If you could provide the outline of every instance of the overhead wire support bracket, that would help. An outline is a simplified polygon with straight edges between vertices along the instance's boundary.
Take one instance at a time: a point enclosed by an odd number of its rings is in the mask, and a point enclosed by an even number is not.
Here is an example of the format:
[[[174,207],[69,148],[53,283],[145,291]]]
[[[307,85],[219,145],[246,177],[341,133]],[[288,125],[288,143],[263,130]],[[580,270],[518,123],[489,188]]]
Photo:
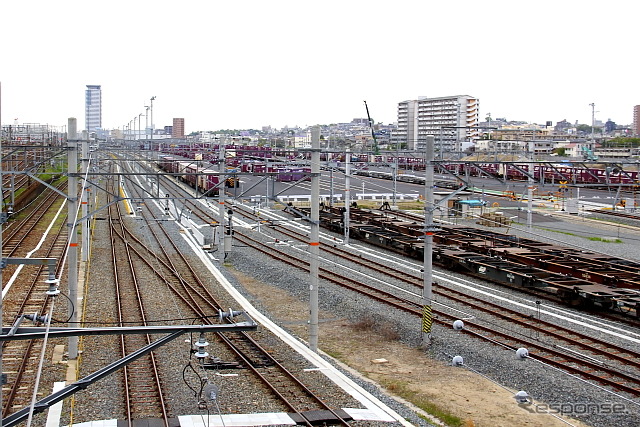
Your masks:
[[[252,331],[257,329],[257,324],[251,320],[249,321],[231,324],[211,325],[200,325],[152,326],[86,328],[52,327],[48,329],[48,333],[49,337],[87,336],[91,335],[120,335],[143,334],[170,333],[178,331],[182,333],[193,332],[219,332],[242,331]],[[8,335],[12,328],[8,327],[3,327],[0,337],[0,342],[19,340],[44,338],[47,328],[43,327],[21,327],[17,329],[13,335]]]

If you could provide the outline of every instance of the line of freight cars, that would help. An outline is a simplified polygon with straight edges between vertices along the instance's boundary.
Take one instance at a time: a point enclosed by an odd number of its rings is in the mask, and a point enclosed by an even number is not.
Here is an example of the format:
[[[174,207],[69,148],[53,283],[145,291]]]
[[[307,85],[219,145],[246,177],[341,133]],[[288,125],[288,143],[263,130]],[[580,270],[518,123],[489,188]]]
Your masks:
[[[202,166],[198,162],[182,158],[164,155],[158,157],[157,165],[159,169],[171,174],[179,180],[184,182],[196,189],[209,196],[215,196],[219,194],[220,180],[220,173],[217,169],[217,166]],[[228,188],[239,187],[239,179],[232,175],[225,179],[224,186]],[[228,172],[233,174],[233,169]]]
[[[310,180],[310,168],[281,163],[282,159],[278,154],[285,154],[272,151],[271,147],[225,145],[225,164],[228,169],[237,169],[241,172],[245,172],[257,174],[276,174],[276,181],[283,182],[290,182]],[[172,156],[183,159],[193,159],[208,164],[216,164],[220,162],[218,145],[212,145],[195,144],[191,146],[184,146],[178,145],[162,151],[166,155]],[[293,156],[286,156],[292,159]],[[270,163],[266,163],[267,159]]]
[[[638,171],[626,171],[615,167],[593,168],[552,165],[535,165],[534,170],[534,176],[537,181],[556,184],[564,181],[568,184],[594,185],[621,184],[631,186],[640,186]],[[461,177],[470,176],[488,176],[513,181],[527,181],[529,164],[515,164],[504,163],[500,164],[486,163],[467,163],[465,164],[438,164],[434,167],[437,173],[443,173]],[[393,179],[393,173],[377,170],[371,170],[367,167],[359,168],[357,162],[353,168],[353,174],[384,179]],[[410,182],[424,185],[425,177],[406,173],[400,173],[395,176],[398,181]],[[440,186],[436,181],[436,186],[447,188],[458,188],[463,184],[459,181],[442,181]]]
[[[311,168],[305,167],[290,166],[282,164],[268,164],[261,162],[251,161],[241,164],[239,168],[241,172],[250,173],[257,176],[270,174],[275,176],[276,181],[281,182],[311,181]]]
[[[551,183],[566,181],[570,184],[615,184],[640,185],[640,173],[636,170],[627,170],[620,166],[552,163],[535,165],[533,175],[537,181]],[[469,160],[458,162],[436,162],[435,167],[437,173],[447,173],[460,176],[488,176],[510,180],[527,180],[529,167],[528,162],[479,162]],[[227,166],[239,167],[245,162],[252,159],[259,160],[281,161],[299,159],[310,159],[310,153],[293,149],[286,149],[258,146],[225,145]],[[365,171],[372,164],[389,165],[397,163],[399,169],[418,171],[426,169],[424,157],[400,156],[393,154],[376,155],[363,153],[350,153],[350,160],[354,170]],[[164,149],[165,153],[193,160],[197,154],[204,161],[214,164],[218,162],[218,145],[195,144],[193,145],[178,145]],[[323,152],[320,161],[335,161],[339,167],[344,167],[347,154],[338,152]]]
[[[310,160],[310,153],[290,148],[286,149],[263,146],[233,145],[224,145],[226,161],[228,165],[236,167],[248,160],[269,160],[275,162],[279,161]],[[171,146],[162,148],[162,153],[188,159],[195,159],[197,155],[201,160],[215,164],[219,161],[219,145],[213,144],[195,143],[197,144],[172,144]],[[359,153],[351,153],[350,161],[363,167],[368,163],[376,163],[395,162],[395,156],[374,155]],[[424,169],[424,159],[418,157],[398,157],[399,168],[418,170]],[[346,154],[338,152],[322,152],[320,161],[333,161],[343,164],[346,160]]]
[[[218,166],[210,165],[200,161],[187,160],[183,158],[165,155],[160,155],[157,164],[158,168],[175,176],[180,180],[210,196],[218,196],[220,182]],[[305,168],[281,166],[272,166],[268,167],[262,163],[244,163],[241,168],[226,167],[225,172],[226,177],[223,185],[227,188],[239,187],[240,183],[239,173],[243,172],[257,175],[266,174],[273,174],[277,182],[293,182],[310,180],[310,168]]]
[[[393,180],[393,173],[378,170],[358,169],[353,171],[353,175],[390,180]],[[404,173],[396,175],[396,181],[424,185],[426,180],[425,176],[415,175],[413,174]],[[434,185],[438,188],[457,189],[463,186],[462,182],[446,180],[435,180]]]
[[[637,170],[625,170],[619,166],[580,166],[550,163],[545,165],[534,165],[533,176],[538,182],[555,183],[565,181],[569,184],[615,184],[638,185],[639,174]],[[443,168],[453,175],[466,176],[488,176],[512,180],[526,181],[528,178],[529,164],[523,163],[487,163],[467,162],[463,163],[442,164],[437,167]]]
[[[547,165],[534,165],[534,177],[537,182],[557,184],[564,181],[571,185],[579,184],[584,186],[593,185],[626,185],[631,187],[640,186],[640,175],[638,171],[624,170],[619,167],[584,167],[555,164]],[[466,162],[464,163],[436,163],[434,167],[436,173],[449,175],[453,178],[458,177],[463,178],[469,176],[491,177],[511,181],[528,181],[529,164],[511,163],[486,163]],[[354,162],[352,168],[354,175],[359,175],[387,179],[393,179],[393,173],[369,169],[370,163],[360,163]],[[424,184],[424,177],[405,173],[399,173],[396,180]],[[448,188],[460,188],[461,181],[457,180],[441,186]],[[411,169],[416,170],[424,170],[424,163],[413,162]]]
[[[194,159],[197,155],[202,160],[211,163],[217,163],[219,159],[219,152],[220,146],[216,144],[194,143],[196,144],[173,144],[160,150],[165,154],[188,159]],[[277,156],[272,150],[271,147],[259,146],[229,145],[224,145],[226,159],[245,159],[249,158],[262,159],[269,159]]]
[[[615,166],[602,166],[598,167],[576,166],[550,163],[546,165],[534,165],[533,176],[537,182],[558,183],[565,180],[568,184],[624,184],[632,186],[640,185],[640,175],[638,171],[628,170]],[[523,163],[482,163],[469,161],[460,163],[436,163],[434,167],[436,173],[442,173],[460,177],[471,176],[482,176],[514,181],[524,181],[528,180],[529,164]],[[391,173],[375,171],[368,172],[368,168],[358,168],[357,162],[354,166],[355,174],[372,176],[377,174],[381,178],[391,179]],[[413,170],[424,170],[424,163],[419,159],[413,159],[417,161],[410,163]],[[407,180],[414,175],[403,176],[408,174],[398,174],[398,180]]]
[[[640,264],[591,252],[577,250],[468,227],[447,226],[442,228],[434,234],[433,262],[445,268],[511,287],[537,290],[552,294],[571,306],[598,306],[604,309],[620,311],[640,317]],[[380,212],[354,208],[350,210],[350,236],[413,258],[424,259],[424,224],[397,219]],[[336,232],[343,233],[343,209],[325,206],[320,210],[321,225]],[[286,208],[296,214],[296,209]]]

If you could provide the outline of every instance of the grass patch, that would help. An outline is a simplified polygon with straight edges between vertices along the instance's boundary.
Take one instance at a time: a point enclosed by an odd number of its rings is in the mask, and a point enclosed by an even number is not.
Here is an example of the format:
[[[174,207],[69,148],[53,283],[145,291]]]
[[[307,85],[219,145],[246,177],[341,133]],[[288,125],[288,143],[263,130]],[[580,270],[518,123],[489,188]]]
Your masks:
[[[569,232],[554,229],[546,228],[540,228],[541,230],[558,233],[561,234],[572,236],[577,236],[576,234]],[[580,237],[579,235],[578,237]]]
[[[391,324],[387,323],[378,323],[374,317],[370,316],[365,316],[352,326],[357,332],[372,332],[378,335],[379,337],[388,341],[396,341],[400,339],[399,333],[395,330]]]
[[[436,405],[428,400],[424,397],[416,395],[414,391],[409,388],[405,382],[394,380],[389,380],[383,379],[380,382],[388,391],[410,402],[422,410],[443,422],[448,426],[453,427],[462,427],[468,424],[461,418],[451,413],[440,408]]]
[[[588,237],[588,240],[593,241],[608,243],[623,243],[623,241],[621,239],[617,238],[609,239],[611,238],[593,237]]]
[[[323,349],[324,352],[331,357],[337,360],[340,360],[344,362],[345,360],[342,353],[338,351],[332,351],[325,349]]]
[[[572,236],[581,237],[586,239],[592,241],[607,243],[623,243],[623,240],[616,238],[597,237],[581,236],[577,234],[565,231],[558,230],[554,229],[544,228],[539,228],[542,230]]]

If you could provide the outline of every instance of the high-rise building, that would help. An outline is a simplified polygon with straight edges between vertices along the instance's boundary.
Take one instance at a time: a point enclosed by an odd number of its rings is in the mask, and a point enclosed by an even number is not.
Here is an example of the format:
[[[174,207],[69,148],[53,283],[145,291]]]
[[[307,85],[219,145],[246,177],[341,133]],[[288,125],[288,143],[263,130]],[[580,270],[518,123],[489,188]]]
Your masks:
[[[633,112],[632,132],[634,136],[640,136],[640,105],[635,105],[633,111]]]
[[[434,98],[421,97],[416,100],[404,101],[398,104],[398,129],[393,139],[400,143],[405,143],[407,148],[413,150],[423,149],[428,134],[435,137],[435,151],[461,151],[464,142],[469,142],[478,138],[479,101],[475,98],[467,95],[454,96]]]
[[[185,132],[184,123],[184,118],[173,118],[172,137],[173,138],[183,138],[185,137],[184,130]]]
[[[415,149],[416,145],[418,124],[417,119],[417,100],[407,100],[409,101],[404,101],[398,104],[398,120],[397,129],[394,135],[394,140],[396,143],[405,144],[407,149]]]
[[[85,100],[85,129],[90,132],[96,132],[97,130],[102,128],[102,114],[101,91],[101,85],[86,85]]]

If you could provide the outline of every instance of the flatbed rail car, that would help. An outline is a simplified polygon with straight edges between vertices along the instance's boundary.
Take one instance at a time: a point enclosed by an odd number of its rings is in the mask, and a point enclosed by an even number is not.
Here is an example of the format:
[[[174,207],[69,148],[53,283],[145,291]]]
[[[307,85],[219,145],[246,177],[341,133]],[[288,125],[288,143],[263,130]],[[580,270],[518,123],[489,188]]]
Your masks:
[[[516,237],[468,227],[448,227],[443,229],[438,234],[438,242],[446,244],[454,244],[465,247],[472,245],[476,246],[476,251],[556,272],[567,276],[585,279],[597,283],[622,288],[627,288],[640,290],[640,263],[628,260],[588,251],[554,245],[529,239]]]
[[[627,261],[590,252],[584,252],[511,236],[500,235],[474,228],[473,227],[443,227],[434,234],[433,262],[442,267],[512,287],[521,288],[535,288],[556,296],[569,305],[596,305],[606,309],[620,309],[640,317],[640,286],[636,285],[632,271],[635,267]],[[350,209],[350,236],[413,258],[420,259],[424,257],[424,223],[398,220],[374,211],[359,209]],[[325,206],[320,212],[321,225],[336,232],[343,232],[343,212],[338,208]],[[536,246],[544,250],[537,251],[530,249]],[[526,245],[518,248],[520,239]],[[556,259],[550,259],[548,255],[554,255]],[[541,262],[534,262],[538,256]],[[613,280],[614,276],[622,279]]]
[[[487,231],[470,227],[450,226],[441,228],[434,236],[434,243],[460,247],[475,252],[505,259],[572,277],[608,286],[640,290],[640,263],[593,252],[555,245],[524,238]],[[423,224],[392,219],[380,214],[364,213],[355,212],[356,219],[407,235],[422,236]]]

